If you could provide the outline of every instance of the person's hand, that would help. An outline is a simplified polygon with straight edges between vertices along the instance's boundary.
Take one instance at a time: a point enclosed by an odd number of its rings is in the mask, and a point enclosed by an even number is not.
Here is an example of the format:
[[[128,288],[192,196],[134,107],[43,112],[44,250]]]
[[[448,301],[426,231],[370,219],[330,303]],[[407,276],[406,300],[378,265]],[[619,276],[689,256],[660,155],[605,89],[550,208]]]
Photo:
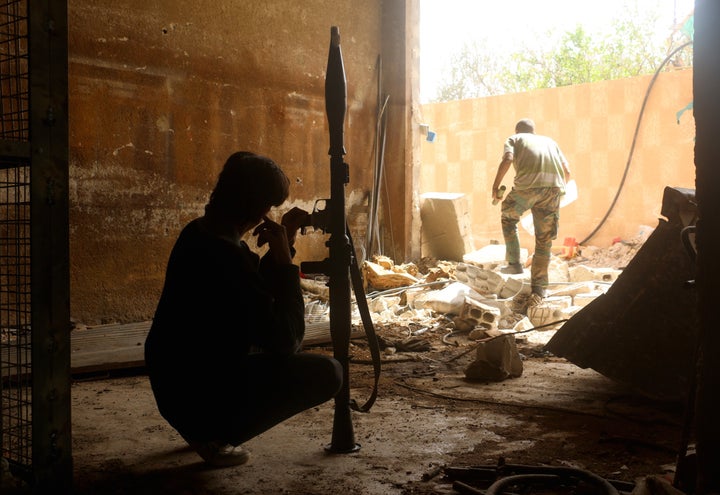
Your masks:
[[[257,237],[257,246],[261,247],[267,243],[269,250],[277,264],[292,264],[292,257],[286,229],[286,227],[273,221],[266,216],[263,216],[263,222],[258,225],[253,231],[252,235]]]
[[[294,243],[299,228],[310,224],[310,214],[298,207],[294,207],[284,214],[280,223],[285,227],[289,244],[291,247]]]
[[[495,205],[502,200],[506,190],[506,186],[502,185],[495,186],[495,184],[492,189],[492,199],[491,201],[493,205]]]

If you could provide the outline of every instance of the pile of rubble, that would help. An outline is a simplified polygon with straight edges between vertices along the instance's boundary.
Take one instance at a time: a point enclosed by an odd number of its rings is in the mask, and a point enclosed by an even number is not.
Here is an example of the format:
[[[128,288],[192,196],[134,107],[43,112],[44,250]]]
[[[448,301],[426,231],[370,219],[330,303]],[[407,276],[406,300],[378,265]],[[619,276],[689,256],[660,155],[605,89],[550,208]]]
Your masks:
[[[530,271],[526,251],[523,252],[526,268],[522,274],[512,275],[501,273],[500,268],[504,263],[504,245],[491,245],[466,255],[461,263],[440,262],[422,275],[415,265],[394,265],[390,259],[380,256],[363,264],[365,282],[372,291],[367,293],[377,321],[391,320],[396,322],[411,319],[432,317],[441,314],[451,318],[458,330],[467,330],[478,339],[485,337],[494,330],[518,331],[538,327],[558,328],[561,323],[595,298],[604,293],[622,271],[618,269],[572,264],[557,255],[551,258],[548,296],[541,305],[529,309],[525,315],[520,301],[530,294]]]
[[[583,264],[587,266],[624,269],[647,240],[655,229],[649,226],[640,226],[635,236],[628,239],[615,238],[610,246],[606,248],[602,248],[595,246],[584,246],[577,256],[568,261],[572,264]]]
[[[610,248],[603,250],[591,247],[560,252],[552,256],[550,265],[548,295],[540,305],[528,308],[521,303],[530,295],[530,259],[526,250],[522,250],[522,260],[525,268],[522,274],[504,274],[499,270],[505,263],[505,246],[493,244],[465,255],[462,262],[441,261],[425,258],[416,263],[397,265],[389,258],[380,255],[363,262],[362,269],[368,303],[374,323],[377,329],[403,328],[402,338],[386,339],[381,342],[390,352],[427,350],[419,337],[430,329],[446,331],[448,335],[466,333],[467,339],[478,342],[477,359],[466,372],[469,379],[496,380],[516,375],[523,370],[515,346],[515,336],[522,333],[525,340],[543,346],[561,325],[590,302],[606,292],[652,231],[644,228],[633,241],[615,243]],[[326,280],[303,280],[307,296],[307,322],[327,321],[328,306]],[[355,311],[355,325],[362,336],[359,312]],[[379,330],[378,335],[383,340],[383,332]],[[494,359],[499,362],[488,366]]]

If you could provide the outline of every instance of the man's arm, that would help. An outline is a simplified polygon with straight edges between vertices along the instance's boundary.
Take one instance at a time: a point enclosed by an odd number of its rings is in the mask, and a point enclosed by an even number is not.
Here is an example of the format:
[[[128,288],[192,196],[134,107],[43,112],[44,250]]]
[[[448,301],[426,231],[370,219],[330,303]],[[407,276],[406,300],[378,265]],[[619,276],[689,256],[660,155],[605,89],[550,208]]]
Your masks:
[[[566,183],[570,181],[571,173],[569,168],[569,164],[566,162],[562,162],[562,166],[564,173],[564,179]]]
[[[499,164],[495,179],[493,183],[492,191],[492,195],[493,199],[497,198],[499,188],[504,177],[508,171],[513,162],[513,152],[506,152],[503,156],[502,160]]]

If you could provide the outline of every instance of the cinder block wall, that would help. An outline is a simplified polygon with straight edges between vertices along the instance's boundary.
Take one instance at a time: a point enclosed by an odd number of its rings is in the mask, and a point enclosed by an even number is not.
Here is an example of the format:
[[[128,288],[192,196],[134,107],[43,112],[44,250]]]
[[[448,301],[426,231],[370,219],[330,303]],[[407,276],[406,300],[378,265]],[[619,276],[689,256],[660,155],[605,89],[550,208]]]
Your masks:
[[[498,206],[491,206],[491,187],[502,153],[504,141],[520,118],[529,117],[535,120],[538,133],[551,136],[558,142],[569,160],[579,193],[578,200],[562,209],[558,245],[568,236],[582,242],[596,228],[611,207],[626,169],[639,115],[653,76],[640,77],[476,99],[423,105],[420,120],[437,134],[434,142],[423,141],[420,169],[420,192],[462,192],[468,196],[475,249],[495,240],[502,242]],[[677,113],[693,101],[692,69],[660,74],[650,91],[637,136],[625,183],[615,205],[601,228],[586,244],[608,247],[614,238],[630,239],[635,235],[641,225],[657,226],[664,186],[695,188],[694,147],[695,125],[692,111],[683,112],[678,121]],[[521,228],[521,244],[532,252],[534,239]],[[513,175],[510,171],[503,182],[511,187]]]

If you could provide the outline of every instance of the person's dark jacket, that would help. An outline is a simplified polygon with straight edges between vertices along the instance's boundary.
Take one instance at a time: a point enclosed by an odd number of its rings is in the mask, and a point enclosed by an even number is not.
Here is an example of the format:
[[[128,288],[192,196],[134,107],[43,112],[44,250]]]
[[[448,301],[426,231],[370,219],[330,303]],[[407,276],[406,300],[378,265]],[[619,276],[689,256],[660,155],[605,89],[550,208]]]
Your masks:
[[[145,346],[146,366],[161,414],[178,430],[192,436],[199,422],[218,420],[217,411],[237,403],[237,395],[241,396],[245,377],[238,373],[245,357],[256,349],[268,353],[295,353],[299,348],[304,335],[304,305],[299,279],[299,268],[294,265],[277,265],[268,254],[261,259],[243,242],[236,244],[213,235],[202,227],[202,221],[198,219],[188,224],[181,233],[173,249],[168,263],[164,287]],[[231,400],[224,399],[232,394]]]

